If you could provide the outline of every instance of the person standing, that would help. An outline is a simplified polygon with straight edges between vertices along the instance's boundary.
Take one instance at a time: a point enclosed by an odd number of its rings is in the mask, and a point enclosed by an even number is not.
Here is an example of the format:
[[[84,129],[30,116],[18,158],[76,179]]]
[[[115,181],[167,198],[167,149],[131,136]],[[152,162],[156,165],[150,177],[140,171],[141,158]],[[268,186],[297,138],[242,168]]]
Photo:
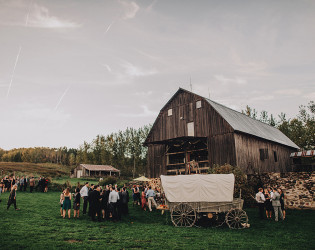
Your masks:
[[[92,205],[91,200],[91,196],[94,190],[94,184],[91,184],[91,187],[89,188],[88,195],[89,208],[88,215],[91,216],[92,215],[91,210],[91,203]]]
[[[152,211],[152,202],[154,205],[156,209],[157,205],[154,198],[155,197],[155,193],[154,190],[151,189],[151,186],[149,186],[149,188],[146,193],[146,197],[148,200],[148,206],[151,213]]]
[[[128,190],[127,192],[126,187],[123,187],[121,195],[122,212],[122,214],[127,215],[128,213],[128,209],[129,195]]]
[[[71,196],[70,189],[68,186],[68,189],[67,187],[65,191],[64,189],[64,193],[63,210],[63,218],[65,218],[66,212],[67,209],[68,213],[68,217],[70,220],[71,214]]]
[[[73,208],[74,210],[74,219],[75,217],[79,218],[80,208],[80,189],[78,188],[76,188],[76,192],[74,196]]]
[[[275,221],[278,221],[278,213],[279,213],[282,220],[284,219],[283,216],[281,208],[280,197],[280,195],[276,188],[273,189],[273,194],[271,198],[272,198],[272,205],[274,209],[275,217]]]
[[[31,179],[29,181],[30,185],[30,193],[32,193],[35,185],[35,180],[33,176],[29,178]]]
[[[20,191],[22,191],[24,186],[24,177],[23,175],[20,179],[20,184],[19,182],[20,186]]]
[[[267,219],[271,219],[272,215],[272,212],[273,208],[271,202],[271,198],[269,193],[267,189],[264,190],[265,201],[264,203],[266,211],[266,215]]]
[[[141,197],[141,208],[145,211],[146,211],[147,203],[146,195],[145,190],[142,190]]]
[[[15,210],[21,210],[17,208],[16,203],[16,197],[17,185],[14,185],[11,190],[10,195],[8,200],[7,209],[8,210],[12,203],[14,206]]]
[[[83,214],[86,214],[87,207],[88,201],[89,184],[87,181],[86,184],[81,188],[80,193],[81,196],[83,200]]]
[[[95,221],[95,217],[97,214],[98,220],[99,221],[101,221],[101,207],[100,198],[101,200],[100,193],[100,186],[95,186],[95,188],[91,193],[89,197],[89,201],[90,205],[89,214],[90,212],[92,221]]]
[[[263,193],[263,189],[261,188],[257,189],[260,191],[256,194],[256,200],[258,204],[259,210],[260,219],[264,219],[264,207],[265,197]]]
[[[24,188],[23,186],[24,191],[26,191],[28,183],[28,178],[26,175],[24,178]]]
[[[117,203],[119,199],[119,195],[117,191],[114,189],[112,189],[109,195],[109,205],[111,209],[113,220],[117,220]]]
[[[286,215],[286,213],[284,203],[284,199],[285,197],[282,189],[280,188],[278,189],[280,196],[280,200],[281,208],[283,215],[283,219],[285,219]]]

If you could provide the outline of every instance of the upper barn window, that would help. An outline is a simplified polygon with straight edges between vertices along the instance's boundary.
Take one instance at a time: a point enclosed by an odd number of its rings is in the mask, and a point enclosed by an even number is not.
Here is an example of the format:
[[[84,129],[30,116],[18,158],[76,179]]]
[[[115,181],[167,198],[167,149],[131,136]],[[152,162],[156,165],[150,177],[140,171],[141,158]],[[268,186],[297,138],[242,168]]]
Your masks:
[[[202,107],[202,105],[201,100],[200,100],[196,102],[196,109],[198,109]]]
[[[168,109],[168,116],[172,116],[172,109]]]

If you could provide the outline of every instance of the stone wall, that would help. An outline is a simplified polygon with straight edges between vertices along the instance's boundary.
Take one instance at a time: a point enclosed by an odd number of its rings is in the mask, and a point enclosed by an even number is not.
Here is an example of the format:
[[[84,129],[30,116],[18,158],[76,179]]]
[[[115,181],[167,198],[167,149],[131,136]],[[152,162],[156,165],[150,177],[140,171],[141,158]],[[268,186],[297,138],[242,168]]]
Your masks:
[[[286,208],[293,209],[315,209],[315,199],[314,195],[315,189],[315,171],[311,172],[300,172],[278,173],[271,173],[261,174],[260,176],[248,175],[248,181],[252,183],[256,182],[257,188],[258,186],[269,187],[277,187],[281,188],[284,192],[285,196],[285,204]]]

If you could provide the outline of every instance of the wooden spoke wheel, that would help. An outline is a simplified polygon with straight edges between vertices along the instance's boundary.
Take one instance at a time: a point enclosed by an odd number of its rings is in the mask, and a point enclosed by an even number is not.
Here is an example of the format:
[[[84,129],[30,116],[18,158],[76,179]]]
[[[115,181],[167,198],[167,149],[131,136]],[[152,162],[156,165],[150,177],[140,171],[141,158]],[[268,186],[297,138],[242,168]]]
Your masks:
[[[241,209],[230,209],[226,215],[225,220],[226,224],[232,229],[242,229],[247,227],[248,221],[248,217],[246,213],[246,212]]]
[[[196,220],[196,211],[189,205],[185,203],[181,203],[179,204],[174,206],[171,210],[171,219],[173,224],[177,227],[191,227],[195,224]]]

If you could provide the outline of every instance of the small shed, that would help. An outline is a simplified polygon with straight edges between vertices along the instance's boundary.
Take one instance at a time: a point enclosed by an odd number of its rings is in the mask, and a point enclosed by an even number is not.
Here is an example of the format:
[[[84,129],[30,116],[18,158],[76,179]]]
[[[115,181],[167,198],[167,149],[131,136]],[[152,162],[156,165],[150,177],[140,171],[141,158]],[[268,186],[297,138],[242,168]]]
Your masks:
[[[113,176],[120,175],[120,170],[117,169],[112,166],[108,165],[93,165],[85,164],[81,164],[73,170],[73,176],[77,178],[95,176],[110,176],[115,175]]]

